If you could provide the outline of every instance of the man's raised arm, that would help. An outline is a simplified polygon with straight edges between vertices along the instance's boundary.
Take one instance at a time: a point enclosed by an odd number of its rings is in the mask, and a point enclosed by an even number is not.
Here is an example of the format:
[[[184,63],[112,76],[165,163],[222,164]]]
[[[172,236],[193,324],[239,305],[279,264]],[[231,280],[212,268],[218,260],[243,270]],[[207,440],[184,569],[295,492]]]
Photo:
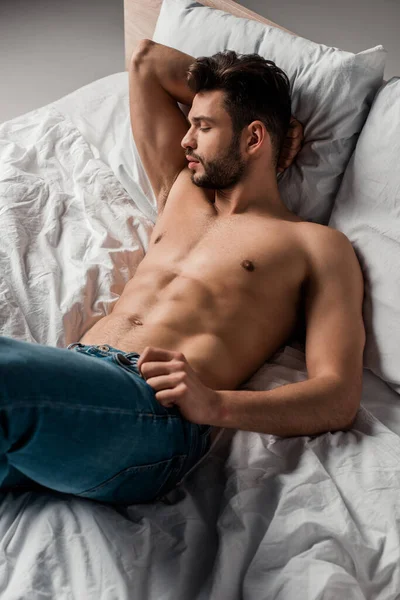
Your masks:
[[[196,59],[192,56],[148,39],[142,39],[132,55],[130,66],[130,101],[132,130],[141,157],[156,195],[165,197],[178,173],[186,165],[185,154],[180,144],[188,129],[188,122],[176,103],[180,103],[190,108],[195,95],[187,85],[187,74],[189,67]],[[303,127],[293,116],[290,125],[278,165],[279,173],[289,167],[301,148],[303,139]]]
[[[159,214],[163,209],[174,181],[187,164],[185,152],[180,144],[188,129],[188,122],[176,102],[192,103],[193,95],[186,83],[185,71],[194,59],[194,58],[173,49],[155,43],[149,40],[141,40],[132,55],[129,70],[129,94],[131,127],[135,143],[156,198]]]
[[[158,43],[148,39],[143,39],[139,43],[132,56],[131,62],[140,69],[142,65],[146,65],[148,60],[151,60],[151,67],[152,71],[165,91],[177,102],[189,106],[191,106],[195,94],[188,87],[186,79],[189,66],[196,60],[194,57],[172,48]]]

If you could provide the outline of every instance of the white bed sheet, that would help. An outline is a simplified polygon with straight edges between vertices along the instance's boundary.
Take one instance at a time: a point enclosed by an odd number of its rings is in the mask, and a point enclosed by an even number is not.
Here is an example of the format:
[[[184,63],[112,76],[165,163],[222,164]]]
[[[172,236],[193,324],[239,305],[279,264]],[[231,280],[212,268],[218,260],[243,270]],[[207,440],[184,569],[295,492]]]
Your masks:
[[[135,197],[140,211],[155,223],[157,215],[157,205],[155,196],[146,173],[142,165],[131,131],[129,108],[129,98],[128,75],[127,71],[110,75],[85,86],[62,98],[53,104],[56,109],[71,120],[88,143],[95,157],[99,158],[109,166],[121,184],[130,196]],[[145,196],[146,201],[138,197],[137,189],[138,185]]]
[[[2,493],[0,504],[0,597],[5,600],[73,599],[98,600],[239,600],[396,599],[400,588],[400,417],[399,396],[372,373],[364,371],[363,406],[352,431],[287,439],[243,431],[225,430],[206,457],[166,501],[120,509],[86,500],[54,493]],[[110,141],[103,106],[97,112],[89,102],[68,107],[66,101],[48,106],[0,126],[0,334],[55,346],[63,346],[78,339],[95,321],[109,312],[145,253],[152,228],[151,202],[133,179],[125,186],[114,139]],[[268,389],[307,378],[303,352],[287,346],[264,365],[243,388]],[[100,95],[102,83],[92,86]]]

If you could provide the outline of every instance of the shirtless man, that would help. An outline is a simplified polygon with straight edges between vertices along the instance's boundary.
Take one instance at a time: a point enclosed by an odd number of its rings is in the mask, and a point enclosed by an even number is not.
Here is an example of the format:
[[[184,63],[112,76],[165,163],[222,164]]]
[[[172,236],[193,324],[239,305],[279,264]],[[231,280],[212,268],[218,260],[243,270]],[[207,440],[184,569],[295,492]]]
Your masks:
[[[0,337],[0,489],[49,490],[114,504],[132,504],[160,499],[177,487],[207,454],[212,428],[228,428],[286,436],[311,435],[351,427],[360,403],[365,335],[362,316],[363,278],[354,250],[346,237],[335,229],[303,221],[284,206],[277,185],[277,171],[288,166],[299,148],[299,140],[287,138],[291,114],[288,78],[281,70],[258,55],[237,56],[233,51],[200,60],[144,39],[135,50],[130,67],[130,101],[132,132],[157,200],[159,214],[146,254],[112,311],[66,349]],[[304,327],[308,380],[265,391],[237,390],[284,344]],[[188,121],[177,104],[189,106]]]
[[[84,344],[107,344],[128,352],[141,353],[138,365],[142,376],[155,391],[157,400],[166,407],[177,405],[182,415],[193,423],[247,430],[285,436],[309,435],[351,427],[360,403],[365,334],[362,316],[363,278],[354,250],[344,234],[325,226],[306,222],[287,209],[280,197],[277,182],[277,171],[291,162],[298,148],[282,162],[278,161],[290,120],[290,100],[286,76],[274,65],[248,60],[239,65],[241,82],[247,81],[249,96],[239,97],[238,58],[232,53],[213,61],[197,59],[149,40],[142,40],[134,51],[130,66],[130,115],[134,138],[157,201],[158,215],[147,253],[110,315],[98,321],[79,341]],[[292,335],[305,319],[307,380],[265,392],[235,389],[252,376]],[[186,119],[177,103],[191,107]],[[264,99],[264,113],[259,111],[260,97]],[[270,108],[265,107],[271,97]]]

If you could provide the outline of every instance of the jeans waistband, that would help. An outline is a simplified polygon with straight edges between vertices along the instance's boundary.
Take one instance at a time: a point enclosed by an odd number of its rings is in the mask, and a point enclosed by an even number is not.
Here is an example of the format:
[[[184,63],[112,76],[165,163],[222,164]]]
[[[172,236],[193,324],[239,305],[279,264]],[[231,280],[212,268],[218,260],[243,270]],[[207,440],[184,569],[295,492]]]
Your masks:
[[[86,345],[79,342],[75,342],[68,345],[67,348],[69,350],[76,350],[88,354],[94,354],[100,356],[104,356],[111,355],[115,353],[121,354],[126,358],[132,358],[135,364],[140,356],[140,354],[136,352],[126,352],[111,346],[107,344],[99,345]]]

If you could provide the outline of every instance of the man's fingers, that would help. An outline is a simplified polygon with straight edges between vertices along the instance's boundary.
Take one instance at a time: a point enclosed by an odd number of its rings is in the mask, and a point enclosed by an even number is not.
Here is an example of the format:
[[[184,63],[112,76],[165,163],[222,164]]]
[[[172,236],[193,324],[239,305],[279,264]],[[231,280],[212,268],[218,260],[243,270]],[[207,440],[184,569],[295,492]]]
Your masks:
[[[174,360],[170,361],[157,361],[153,362],[149,361],[144,362],[141,368],[141,372],[147,379],[159,375],[167,375],[171,373],[178,371],[176,370],[183,371],[184,369],[184,363],[178,362]]]
[[[159,391],[165,389],[170,389],[175,387],[182,382],[182,376],[178,373],[172,373],[168,375],[156,376],[152,376],[147,379],[147,382],[154,390]]]
[[[288,138],[292,140],[295,139],[301,139],[303,136],[302,130],[298,128],[294,129],[289,129],[287,133],[286,138]]]
[[[293,125],[289,127],[287,131],[286,137],[292,138],[301,137],[303,136],[303,129],[302,125]]]
[[[145,363],[151,360],[156,361],[167,361],[175,358],[177,353],[175,352],[155,347],[146,347],[140,357],[137,364],[139,371],[144,361]]]
[[[280,155],[280,158],[288,156],[290,154],[297,154],[299,147],[300,146],[290,146],[288,147],[282,147]]]
[[[167,408],[172,407],[178,402],[176,401],[183,397],[187,390],[186,386],[184,384],[180,384],[173,389],[157,391],[155,395],[158,402]]]
[[[287,134],[282,147],[277,166],[277,172],[282,173],[285,169],[291,165],[294,159],[301,149],[303,145],[304,138],[303,133],[303,125],[292,116]]]
[[[298,121],[294,119],[294,120],[290,122],[289,127],[287,133],[287,137],[292,138],[303,137],[303,133],[304,129],[302,124]]]
[[[282,147],[281,153],[294,151],[298,152],[298,150],[302,147],[303,143],[303,139],[301,138],[295,138],[297,139],[285,140],[285,141]]]
[[[286,149],[299,148],[302,146],[304,138],[302,136],[298,136],[300,137],[285,138],[284,142],[282,146],[282,149]]]
[[[280,160],[288,160],[292,159],[298,154],[298,150],[297,148],[292,148],[294,149],[283,150],[280,156]]]
[[[174,400],[176,399],[176,394],[175,390],[170,391],[166,390],[162,390],[164,391],[159,391],[155,394],[157,401],[165,407],[168,408],[172,408],[175,404]]]
[[[166,377],[153,377],[147,380],[147,382],[154,390],[157,401],[165,407],[172,407],[177,399],[178,399],[187,388],[186,384],[183,382],[182,377],[177,374],[172,374]]]
[[[299,120],[292,116],[289,125],[289,127],[293,127],[298,126],[302,127],[302,123]]]
[[[279,156],[278,166],[285,166],[285,165],[289,166],[297,155],[298,154],[297,150],[294,151],[282,153],[280,157]]]

